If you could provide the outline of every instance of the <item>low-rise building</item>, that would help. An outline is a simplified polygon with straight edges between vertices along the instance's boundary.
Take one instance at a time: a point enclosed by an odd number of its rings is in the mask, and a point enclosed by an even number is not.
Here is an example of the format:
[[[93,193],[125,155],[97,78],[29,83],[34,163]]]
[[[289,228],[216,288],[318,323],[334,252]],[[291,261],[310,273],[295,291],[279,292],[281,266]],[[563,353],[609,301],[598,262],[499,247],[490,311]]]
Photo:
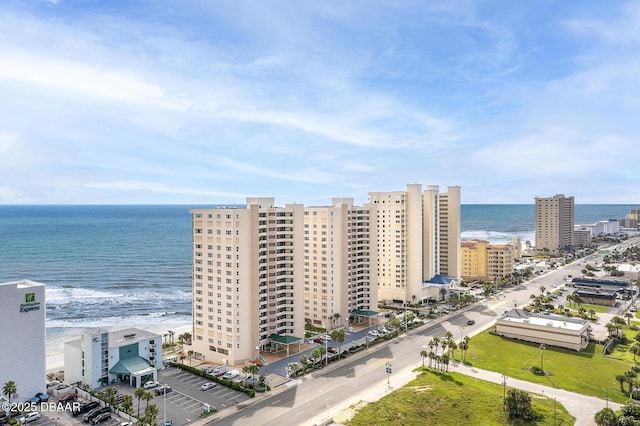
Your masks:
[[[463,280],[468,280],[497,281],[505,277],[514,271],[515,263],[517,252],[516,246],[512,244],[491,244],[487,241],[483,240],[461,241],[461,276]]]
[[[617,298],[618,293],[614,290],[603,289],[599,288],[577,288],[573,293],[581,297],[584,303],[608,306],[615,306]]]
[[[114,331],[96,330],[83,333],[79,339],[64,343],[64,359],[65,381],[69,383],[76,383],[87,386],[92,389],[112,383],[119,383],[124,382],[139,388],[145,381],[157,379],[157,371],[162,368],[162,336],[158,334],[135,328]]]
[[[496,322],[496,334],[510,338],[552,346],[565,348],[580,351],[588,345],[589,341],[590,323],[586,320],[570,318],[554,315],[546,315],[531,313],[522,309],[513,309],[504,313]]]

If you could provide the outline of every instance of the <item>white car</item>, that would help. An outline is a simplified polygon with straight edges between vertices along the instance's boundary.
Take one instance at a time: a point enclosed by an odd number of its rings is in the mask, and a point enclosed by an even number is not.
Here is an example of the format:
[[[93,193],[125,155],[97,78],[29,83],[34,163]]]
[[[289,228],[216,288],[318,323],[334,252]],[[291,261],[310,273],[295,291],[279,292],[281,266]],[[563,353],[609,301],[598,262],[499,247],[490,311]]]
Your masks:
[[[156,387],[160,385],[160,383],[152,380],[153,381],[148,381],[143,384],[143,388],[146,389],[151,389]]]
[[[216,387],[216,383],[210,382],[206,382],[208,383],[204,383],[201,387],[202,390],[205,391]]]
[[[36,412],[31,412],[21,417],[19,420],[20,423],[25,424],[40,419],[40,413]]]
[[[319,338],[325,341],[327,341],[327,342],[332,340],[330,336],[326,334],[322,334],[324,335],[320,335]]]
[[[378,336],[380,336],[380,334],[378,330],[370,330],[368,333],[369,335],[377,337]]]

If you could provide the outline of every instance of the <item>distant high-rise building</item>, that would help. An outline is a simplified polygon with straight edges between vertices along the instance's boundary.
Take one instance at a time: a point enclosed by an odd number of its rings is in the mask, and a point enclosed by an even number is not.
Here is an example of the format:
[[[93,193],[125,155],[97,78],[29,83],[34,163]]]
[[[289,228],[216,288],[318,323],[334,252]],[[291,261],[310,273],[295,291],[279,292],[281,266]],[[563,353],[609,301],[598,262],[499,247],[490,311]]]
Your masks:
[[[551,197],[545,198],[535,197],[535,246],[537,251],[542,252],[557,252],[574,244],[574,197],[565,197],[562,193]]]
[[[382,192],[369,192],[370,201],[376,208],[378,243],[378,300],[409,302],[424,300],[428,297],[428,288],[423,283],[437,275],[444,275],[459,281],[460,267],[460,186],[450,186],[447,193],[440,193],[438,186],[428,186],[424,192],[421,184],[409,184],[406,191]]]
[[[305,268],[304,291],[305,318],[315,326],[331,329],[347,324],[349,316],[353,310],[374,311],[377,307],[377,249],[375,208],[370,205],[354,206],[353,198],[333,198],[331,206],[304,207],[304,237],[305,241],[304,258]]]
[[[226,207],[207,209],[191,209],[193,237],[193,356],[217,363],[236,365],[257,357],[259,348],[265,348],[269,345],[288,345],[304,339],[304,294],[303,290],[304,262],[303,204],[288,204],[284,207],[275,207],[273,198],[247,198],[247,206],[242,208]]]

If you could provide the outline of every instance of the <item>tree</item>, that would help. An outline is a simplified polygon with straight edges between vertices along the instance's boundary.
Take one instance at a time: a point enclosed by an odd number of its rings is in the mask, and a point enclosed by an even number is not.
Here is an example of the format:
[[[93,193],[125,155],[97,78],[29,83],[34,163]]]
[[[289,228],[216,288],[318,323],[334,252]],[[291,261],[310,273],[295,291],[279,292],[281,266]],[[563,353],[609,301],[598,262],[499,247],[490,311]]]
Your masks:
[[[150,391],[145,391],[144,395],[142,398],[146,401],[145,414],[146,412],[146,411],[149,406],[149,401],[153,399],[154,398],[154,394]]]
[[[246,366],[243,368],[243,372],[247,374],[251,374],[251,376],[253,379],[258,372],[259,372],[259,368],[258,366],[254,364],[249,364],[251,365]]]
[[[595,421],[598,426],[618,426],[618,418],[612,408],[606,407],[596,413],[595,417]]]
[[[435,360],[436,355],[435,354],[433,351],[431,351],[428,353],[429,363],[429,368],[433,367],[432,366],[432,361]]]
[[[619,374],[615,376],[616,381],[620,382],[619,383],[621,392],[624,392],[624,384],[626,381],[626,376],[623,374]]]
[[[146,407],[145,410],[144,416],[142,419],[142,423],[146,425],[152,426],[156,426],[158,419],[157,419],[159,411],[157,406],[154,404],[151,405]]]
[[[633,354],[634,358],[634,362],[636,360],[636,356],[639,355],[640,355],[640,343],[636,341],[629,347],[629,352]]]
[[[400,326],[400,320],[393,314],[391,314],[388,321],[385,324],[386,327],[391,328],[398,329]]]
[[[108,388],[104,391],[104,400],[107,406],[112,406],[112,407],[116,406],[117,402],[117,391],[115,388],[112,387]]]
[[[125,395],[122,402],[122,409],[125,413],[130,415],[132,413],[133,407],[133,397],[130,395]]]
[[[339,343],[339,347],[338,354],[341,354],[341,347],[346,338],[346,333],[343,327],[332,331],[330,336],[333,340],[338,342]]]
[[[506,414],[509,420],[523,422],[532,420],[535,416],[531,404],[531,397],[528,392],[517,389],[511,388],[507,391],[507,395],[504,402]]]
[[[623,315],[627,318],[627,325],[630,326],[630,320],[633,316],[634,315],[629,312],[627,312]]]
[[[466,357],[467,351],[469,347],[469,343],[470,339],[468,336],[465,336],[462,341],[460,347],[461,350],[463,354],[463,362],[465,362],[466,361]]]
[[[175,344],[174,343],[173,337],[175,334],[175,332],[171,330],[167,330],[169,331],[167,332],[169,336],[170,344],[171,345]]]
[[[448,372],[448,367],[450,360],[449,356],[447,354],[443,354],[441,358],[441,361],[446,371]]]
[[[306,355],[302,355],[300,358],[300,362],[303,367],[303,374],[306,373],[306,368],[308,364],[308,358]]]
[[[3,394],[8,397],[9,403],[10,404],[11,403],[11,399],[13,395],[17,394],[17,386],[15,382],[13,381],[7,381],[3,387]]]
[[[335,313],[333,314],[333,318],[335,322],[336,323],[341,325],[343,324],[340,324],[340,320],[341,316],[340,313]]]
[[[145,395],[147,393],[144,388],[140,387],[135,390],[134,395],[137,399],[138,401],[138,405],[137,416],[140,417],[140,406],[141,400]]]
[[[311,356],[313,360],[313,364],[314,368],[315,368],[316,361],[322,357],[322,353],[319,346],[312,351]],[[324,349],[324,347],[321,348]]]
[[[420,355],[422,358],[422,366],[424,369],[424,361],[425,357],[429,357],[427,356],[429,355],[426,350],[424,350],[424,349],[420,351]]]
[[[434,348],[435,346],[435,352],[437,356],[438,352],[438,347],[441,341],[439,337],[433,337],[430,342],[429,345],[430,347],[433,343]]]

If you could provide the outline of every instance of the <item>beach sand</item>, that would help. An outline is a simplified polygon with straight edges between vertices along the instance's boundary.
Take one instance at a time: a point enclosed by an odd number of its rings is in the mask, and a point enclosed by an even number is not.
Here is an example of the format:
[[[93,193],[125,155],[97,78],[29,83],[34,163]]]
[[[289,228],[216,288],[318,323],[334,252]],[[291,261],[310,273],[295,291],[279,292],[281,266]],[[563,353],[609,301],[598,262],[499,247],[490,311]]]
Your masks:
[[[64,343],[70,341],[79,339],[82,332],[88,331],[93,329],[81,329],[80,327],[75,335],[71,332],[49,338],[46,339],[46,372],[51,373],[58,372],[64,369]],[[153,332],[164,336],[170,330],[175,332],[174,339],[176,341],[178,336],[186,332],[192,333],[192,324],[173,324],[161,323],[163,324],[124,325],[120,326],[104,327],[100,328],[108,331],[112,331],[129,328],[137,328]]]

